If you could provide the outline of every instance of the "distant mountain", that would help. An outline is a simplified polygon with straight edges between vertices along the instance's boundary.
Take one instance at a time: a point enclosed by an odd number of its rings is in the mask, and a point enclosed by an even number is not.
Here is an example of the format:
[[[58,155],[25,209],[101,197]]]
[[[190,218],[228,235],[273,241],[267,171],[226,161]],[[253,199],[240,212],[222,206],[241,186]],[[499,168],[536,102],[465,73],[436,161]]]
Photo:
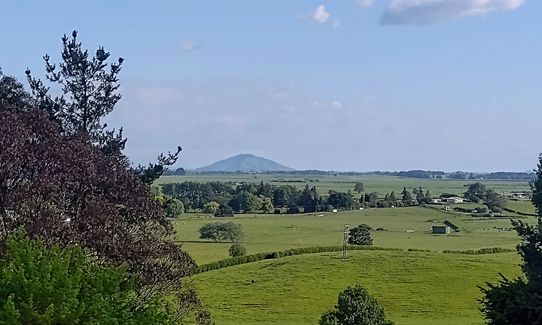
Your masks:
[[[278,171],[294,171],[294,169],[280,164],[271,160],[249,154],[240,154],[214,163],[210,165],[196,169],[196,172],[242,172],[247,173],[252,172],[256,173]]]

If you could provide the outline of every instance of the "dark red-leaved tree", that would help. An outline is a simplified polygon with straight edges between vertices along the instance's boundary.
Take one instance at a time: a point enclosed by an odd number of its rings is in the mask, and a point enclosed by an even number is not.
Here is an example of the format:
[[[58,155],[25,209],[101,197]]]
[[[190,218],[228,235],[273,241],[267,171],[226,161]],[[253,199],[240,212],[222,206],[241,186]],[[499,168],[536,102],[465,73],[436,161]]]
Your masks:
[[[32,94],[21,93],[21,86],[14,80],[4,78],[0,86],[0,93],[4,97],[0,101],[0,241],[16,228],[25,228],[30,237],[52,244],[78,244],[100,262],[116,265],[126,263],[132,273],[139,275],[142,283],[141,298],[158,293],[176,295],[180,303],[179,314],[199,304],[196,296],[182,285],[181,279],[191,273],[195,266],[193,259],[171,240],[174,233],[172,225],[165,217],[162,208],[151,193],[150,184],[160,176],[166,166],[175,162],[180,151],[159,156],[159,162],[146,168],[132,168],[123,152],[125,141],[120,133],[109,130],[102,120],[112,110],[119,99],[117,77],[122,60],[107,66],[109,54],[100,48],[92,58],[81,47],[75,31],[71,39],[65,36],[63,40],[62,62],[59,71],[45,56],[47,77],[51,83],[60,85],[63,95],[51,97],[45,83],[34,78],[27,72]]]

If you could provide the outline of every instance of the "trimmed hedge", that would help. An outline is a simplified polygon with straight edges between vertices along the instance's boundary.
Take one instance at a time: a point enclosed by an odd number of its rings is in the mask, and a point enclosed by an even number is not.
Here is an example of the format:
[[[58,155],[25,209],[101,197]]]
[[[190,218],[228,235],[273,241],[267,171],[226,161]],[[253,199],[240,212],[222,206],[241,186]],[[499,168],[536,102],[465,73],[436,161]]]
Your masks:
[[[225,259],[198,266],[195,270],[193,274],[197,274],[220,269],[232,266],[265,260],[276,259],[289,256],[293,256],[307,254],[331,252],[341,252],[343,248],[342,246],[320,246],[316,247],[295,248],[282,251],[267,252]],[[477,250],[445,250],[441,253],[454,254],[462,254],[469,255],[490,254],[514,252],[516,250],[497,247],[493,248],[484,248]],[[422,249],[415,249],[411,248],[407,250],[398,248],[386,248],[370,246],[349,246],[347,250],[369,250],[392,251],[425,252],[434,252],[434,251]]]
[[[276,259],[289,256],[293,256],[307,254],[331,252],[340,252],[344,248],[341,246],[319,246],[315,247],[295,248],[282,251],[267,252],[254,254],[250,255],[230,258],[201,265],[195,269],[194,274],[196,274],[221,269],[226,267],[244,264],[263,260]],[[368,246],[349,246],[347,250],[371,250],[394,251],[404,251],[403,249],[397,248],[387,248]]]
[[[494,247],[492,248],[484,248],[476,250],[444,250],[443,253],[450,254],[456,254],[475,255],[488,254],[505,253],[516,252],[516,250],[512,249],[502,248],[498,247]]]
[[[532,216],[536,217],[539,215],[535,214],[527,213],[522,212],[507,208],[503,208],[503,210],[509,212],[517,214],[523,216]]]

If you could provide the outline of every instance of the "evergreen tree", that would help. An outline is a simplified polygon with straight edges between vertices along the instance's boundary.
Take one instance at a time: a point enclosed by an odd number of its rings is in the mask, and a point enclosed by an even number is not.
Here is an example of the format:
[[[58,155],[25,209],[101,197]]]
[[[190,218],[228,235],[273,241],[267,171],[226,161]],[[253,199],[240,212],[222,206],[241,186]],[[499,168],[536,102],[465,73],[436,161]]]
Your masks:
[[[510,280],[501,275],[501,281],[496,285],[487,283],[487,288],[481,288],[484,295],[482,302],[482,311],[489,324],[494,325],[516,324],[521,325],[542,324],[542,318],[542,155],[540,155],[536,174],[537,178],[530,184],[533,192],[532,201],[538,215],[537,224],[528,224],[520,220],[512,220],[512,225],[522,240],[517,249],[523,261],[522,268],[525,277],[520,277]]]
[[[389,199],[390,202],[395,203],[397,200],[396,196],[394,191],[393,190],[390,194]]]

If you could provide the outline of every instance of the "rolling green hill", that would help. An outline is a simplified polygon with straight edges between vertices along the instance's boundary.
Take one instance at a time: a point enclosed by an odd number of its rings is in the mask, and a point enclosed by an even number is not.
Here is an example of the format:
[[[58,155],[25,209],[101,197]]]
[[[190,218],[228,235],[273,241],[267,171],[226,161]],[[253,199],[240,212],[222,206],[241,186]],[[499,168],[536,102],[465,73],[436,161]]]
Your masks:
[[[204,305],[210,309],[217,324],[317,324],[321,314],[333,307],[339,292],[349,285],[362,284],[382,303],[389,319],[397,324],[406,325],[430,324],[435,325],[484,324],[477,300],[482,297],[478,286],[484,285],[486,281],[495,282],[498,278],[498,271],[509,277],[520,274],[518,254],[512,253],[481,255],[462,255],[419,252],[361,251],[350,252],[349,260],[340,260],[340,253],[311,254],[258,262],[216,270],[196,275],[192,280]]]

